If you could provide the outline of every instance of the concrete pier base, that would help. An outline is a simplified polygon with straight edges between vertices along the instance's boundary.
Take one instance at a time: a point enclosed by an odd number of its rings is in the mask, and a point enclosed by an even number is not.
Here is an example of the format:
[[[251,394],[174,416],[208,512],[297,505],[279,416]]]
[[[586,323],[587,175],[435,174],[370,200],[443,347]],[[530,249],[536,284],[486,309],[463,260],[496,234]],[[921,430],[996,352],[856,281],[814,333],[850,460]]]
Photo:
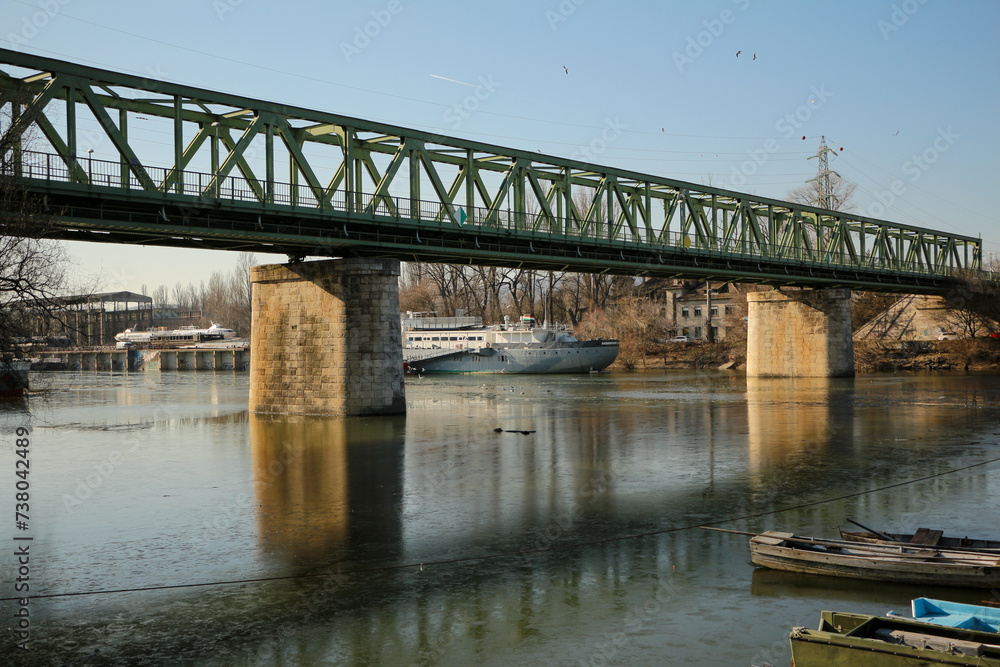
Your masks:
[[[252,268],[253,302],[250,383],[250,411],[255,413],[342,416],[405,414],[398,286],[400,271],[397,259],[347,259],[260,266]]]
[[[850,289],[827,289],[823,290],[806,290],[755,292],[748,294],[748,324],[747,377],[849,377],[854,375],[854,360],[850,303]]]

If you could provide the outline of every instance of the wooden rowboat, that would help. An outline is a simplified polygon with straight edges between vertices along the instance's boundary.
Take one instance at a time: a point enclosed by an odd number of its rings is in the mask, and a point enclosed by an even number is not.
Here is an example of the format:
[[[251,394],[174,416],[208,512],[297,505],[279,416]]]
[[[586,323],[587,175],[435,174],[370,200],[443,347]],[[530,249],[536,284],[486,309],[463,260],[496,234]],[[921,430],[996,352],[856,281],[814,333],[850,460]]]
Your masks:
[[[911,608],[913,619],[934,624],[980,631],[1000,633],[1000,608],[960,603],[950,601],[921,598],[912,599]]]
[[[979,666],[1000,664],[1000,637],[995,633],[940,626],[909,619],[823,611],[818,629],[794,628],[790,635],[792,662],[797,667],[853,667],[860,664],[869,667],[888,667],[922,665],[974,665]]]
[[[996,553],[1000,554],[1000,540],[993,540],[944,536],[943,531],[920,528],[913,534],[899,533],[877,533],[873,531],[849,531],[838,529],[843,540],[866,543],[883,544],[895,544],[899,543],[928,546],[948,549],[971,550]]]
[[[796,536],[792,533],[768,531],[751,538],[749,542],[752,562],[757,565],[777,570],[869,580],[959,587],[986,588],[1000,587],[1000,555],[968,551],[957,551],[909,545],[870,544]]]

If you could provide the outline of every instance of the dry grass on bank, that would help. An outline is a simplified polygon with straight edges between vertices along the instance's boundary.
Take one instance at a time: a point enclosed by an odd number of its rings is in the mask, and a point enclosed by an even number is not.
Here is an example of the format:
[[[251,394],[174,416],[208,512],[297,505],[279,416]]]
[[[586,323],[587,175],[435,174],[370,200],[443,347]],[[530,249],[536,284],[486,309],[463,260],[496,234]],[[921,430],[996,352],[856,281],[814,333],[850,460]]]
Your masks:
[[[854,345],[856,370],[860,373],[888,372],[903,370],[989,370],[1000,369],[1000,341],[986,338],[943,341],[912,341],[890,344],[874,341],[856,341]]]
[[[855,341],[854,346],[856,372],[860,374],[901,371],[930,370],[1000,370],[1000,340],[980,338],[976,339],[945,341],[910,341],[902,344],[867,341]],[[612,366],[611,370],[676,369],[717,368],[731,362],[734,369],[745,369],[745,348],[739,345],[695,343],[665,343],[650,346],[645,355],[628,354],[625,358],[620,357]]]
[[[633,370],[674,368],[679,369],[716,368],[731,362],[733,368],[741,368],[745,363],[745,350],[723,343],[708,344],[704,343],[663,343],[652,345],[645,355],[638,356],[628,355],[624,358],[620,356],[612,366],[611,370]]]

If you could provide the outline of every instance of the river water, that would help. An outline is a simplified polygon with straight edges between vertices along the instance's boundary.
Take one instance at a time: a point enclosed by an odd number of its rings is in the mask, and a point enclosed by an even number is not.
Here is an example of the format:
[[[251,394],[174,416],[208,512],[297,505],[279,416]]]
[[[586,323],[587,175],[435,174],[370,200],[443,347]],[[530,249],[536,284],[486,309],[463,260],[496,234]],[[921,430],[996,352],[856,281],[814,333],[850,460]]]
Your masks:
[[[407,417],[355,419],[262,418],[247,413],[247,373],[55,373],[32,377],[45,391],[31,399],[30,414],[10,407],[3,412],[0,448],[0,598],[16,597],[17,551],[28,545],[31,595],[76,594],[1,603],[0,664],[415,665],[712,665],[789,664],[788,634],[793,626],[816,626],[821,609],[880,613],[908,610],[909,599],[922,595],[977,602],[992,593],[850,581],[756,570],[750,562],[746,536],[697,529],[704,522],[736,530],[779,529],[832,538],[848,517],[879,529],[905,531],[926,525],[969,536],[1000,536],[1000,377],[993,375],[883,375],[844,380],[753,380],[722,372],[663,371],[585,376],[429,376],[407,380]],[[15,518],[18,427],[30,427],[28,526],[19,530]],[[16,632],[27,608],[27,640]]]

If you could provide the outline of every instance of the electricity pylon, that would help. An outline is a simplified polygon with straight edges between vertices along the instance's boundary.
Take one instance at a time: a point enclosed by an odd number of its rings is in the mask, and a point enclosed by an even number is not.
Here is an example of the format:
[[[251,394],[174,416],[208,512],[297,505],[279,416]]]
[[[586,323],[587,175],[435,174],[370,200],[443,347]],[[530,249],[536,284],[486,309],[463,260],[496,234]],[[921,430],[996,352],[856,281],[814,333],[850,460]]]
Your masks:
[[[821,136],[820,146],[817,154],[807,159],[818,159],[818,172],[816,177],[806,182],[811,183],[816,183],[819,196],[817,204],[820,208],[835,210],[839,204],[833,190],[831,175],[841,178],[838,173],[829,169],[828,154],[837,152],[832,149],[828,148],[825,142],[825,136]]]

